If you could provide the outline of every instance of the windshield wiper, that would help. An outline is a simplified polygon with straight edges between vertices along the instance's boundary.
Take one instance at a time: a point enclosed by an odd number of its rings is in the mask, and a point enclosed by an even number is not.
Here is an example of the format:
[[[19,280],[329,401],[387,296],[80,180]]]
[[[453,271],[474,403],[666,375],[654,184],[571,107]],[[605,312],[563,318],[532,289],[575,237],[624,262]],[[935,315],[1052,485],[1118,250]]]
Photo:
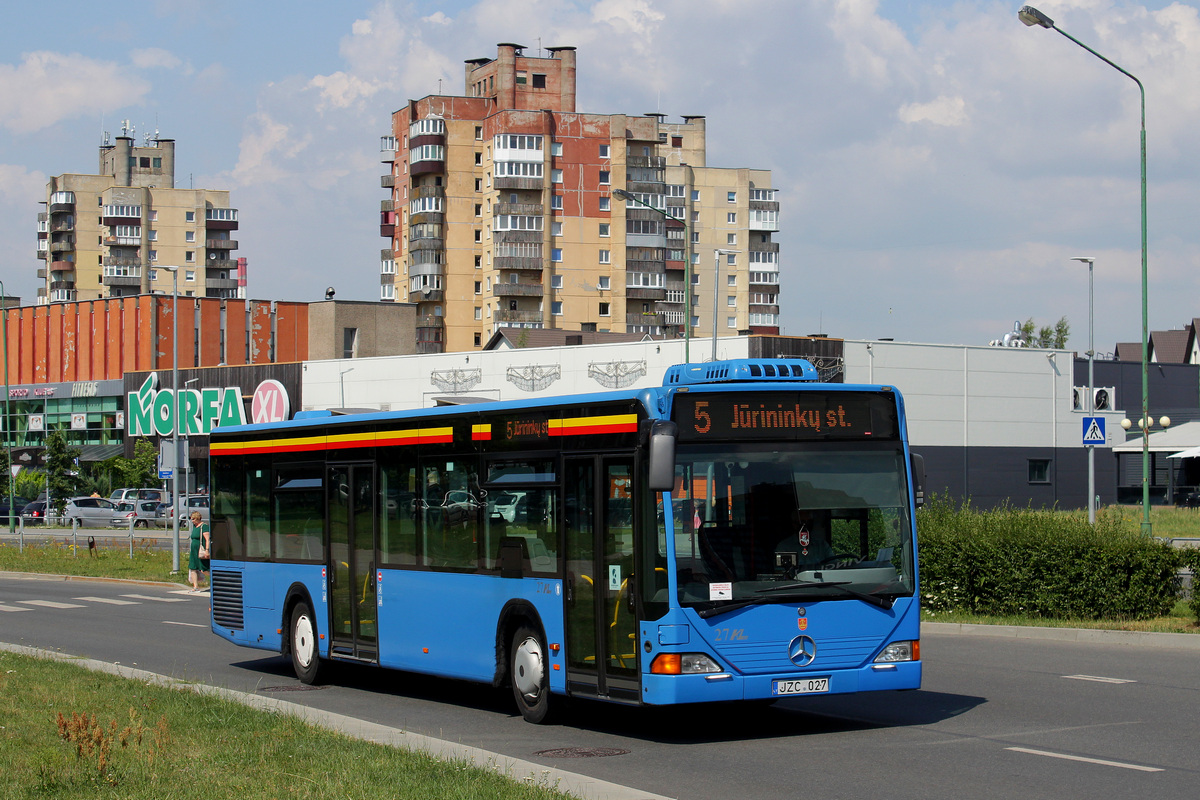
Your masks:
[[[846,587],[852,581],[803,581],[776,587],[770,587],[758,590],[758,593],[769,593],[806,588],[836,588],[845,593],[881,608],[890,609],[894,606],[895,597],[883,597],[854,590]]]
[[[770,602],[785,598],[773,597],[755,597],[744,599],[727,604],[709,608],[696,612],[702,618],[707,618],[743,608],[748,606]],[[800,595],[796,595],[793,599],[804,599]]]

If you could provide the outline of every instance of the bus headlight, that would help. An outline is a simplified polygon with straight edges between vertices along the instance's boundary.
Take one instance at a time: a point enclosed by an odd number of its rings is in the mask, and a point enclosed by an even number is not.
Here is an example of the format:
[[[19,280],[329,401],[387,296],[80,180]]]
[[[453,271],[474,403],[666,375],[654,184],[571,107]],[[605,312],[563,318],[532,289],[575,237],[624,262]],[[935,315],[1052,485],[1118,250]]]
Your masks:
[[[652,674],[665,674],[669,675],[718,673],[722,671],[721,667],[707,655],[699,653],[687,653],[683,654],[667,653],[662,653],[653,660],[650,670]]]
[[[899,641],[891,643],[885,647],[881,653],[874,659],[874,663],[889,663],[913,661],[920,661],[919,650],[919,639],[910,641]]]

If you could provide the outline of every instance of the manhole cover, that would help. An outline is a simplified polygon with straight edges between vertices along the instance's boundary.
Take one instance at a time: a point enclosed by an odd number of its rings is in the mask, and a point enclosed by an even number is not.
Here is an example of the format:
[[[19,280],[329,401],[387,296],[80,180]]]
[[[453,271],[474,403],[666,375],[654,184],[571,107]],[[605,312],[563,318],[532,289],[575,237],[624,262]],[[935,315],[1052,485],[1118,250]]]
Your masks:
[[[551,758],[590,758],[616,756],[628,754],[630,750],[618,748],[599,748],[570,747],[550,749],[536,752],[535,755]]]
[[[327,688],[323,686],[303,685],[288,685],[280,686],[262,687],[257,691],[271,693],[319,690]]]

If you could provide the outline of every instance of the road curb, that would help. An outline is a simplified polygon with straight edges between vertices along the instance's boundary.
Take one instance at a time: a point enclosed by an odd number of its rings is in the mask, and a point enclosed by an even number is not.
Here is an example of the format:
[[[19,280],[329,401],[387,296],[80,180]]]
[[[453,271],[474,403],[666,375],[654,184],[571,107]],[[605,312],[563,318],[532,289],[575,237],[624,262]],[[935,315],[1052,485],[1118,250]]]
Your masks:
[[[35,573],[4,571],[0,571],[0,577],[21,580],[78,581],[105,582],[140,585],[179,588],[185,588],[190,584],[159,581],[154,581],[138,579],[95,576],[85,576],[50,573]]]
[[[0,642],[0,651],[76,664],[89,670],[141,681],[154,685],[222,698],[264,711],[291,714],[315,726],[338,732],[353,738],[427,754],[440,759],[465,763],[502,774],[517,782],[546,786],[589,800],[672,800],[667,797],[476,748],[281,700],[173,678],[151,672],[49,650]]]
[[[1166,649],[1200,650],[1200,635],[1194,634],[1045,627],[988,625],[982,624],[921,622],[923,633],[938,635],[964,635],[1037,640],[1130,645]]]

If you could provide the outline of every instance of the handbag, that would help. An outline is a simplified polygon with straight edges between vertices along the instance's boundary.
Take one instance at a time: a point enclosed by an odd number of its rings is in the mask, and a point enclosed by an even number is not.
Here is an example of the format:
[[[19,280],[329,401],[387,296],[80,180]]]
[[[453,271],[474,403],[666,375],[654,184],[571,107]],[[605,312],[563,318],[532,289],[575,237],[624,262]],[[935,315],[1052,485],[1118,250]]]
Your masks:
[[[210,558],[210,551],[208,546],[202,541],[202,542],[198,552],[198,557],[203,560],[206,560]]]

